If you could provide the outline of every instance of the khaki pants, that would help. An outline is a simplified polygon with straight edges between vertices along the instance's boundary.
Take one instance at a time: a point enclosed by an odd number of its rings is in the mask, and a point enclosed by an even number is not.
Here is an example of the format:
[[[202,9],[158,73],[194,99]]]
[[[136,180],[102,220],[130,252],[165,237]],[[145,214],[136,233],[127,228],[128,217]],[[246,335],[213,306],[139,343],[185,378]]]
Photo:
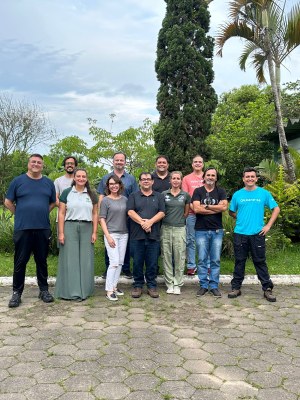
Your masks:
[[[175,227],[164,225],[162,225],[161,230],[161,253],[163,262],[164,276],[166,285],[168,288],[179,287],[183,285],[183,277],[185,265],[186,253],[186,227]],[[173,266],[173,259],[174,261],[174,269]]]

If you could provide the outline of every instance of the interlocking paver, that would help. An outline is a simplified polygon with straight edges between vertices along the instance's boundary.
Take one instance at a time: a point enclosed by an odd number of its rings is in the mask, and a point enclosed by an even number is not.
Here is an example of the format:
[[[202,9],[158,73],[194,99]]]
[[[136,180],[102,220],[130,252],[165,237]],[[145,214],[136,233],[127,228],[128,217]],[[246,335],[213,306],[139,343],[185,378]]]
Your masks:
[[[106,302],[103,285],[96,288],[94,297],[82,303],[58,301],[50,305],[43,304],[37,298],[37,288],[26,286],[21,307],[15,310],[8,309],[7,304],[11,291],[6,287],[1,288],[0,299],[0,400],[34,400],[43,398],[65,400],[163,400],[167,399],[216,400],[252,399],[299,400],[300,352],[299,342],[300,332],[299,316],[300,304],[300,292],[297,286],[289,286],[289,297],[285,299],[286,287],[276,286],[277,303],[271,305],[265,301],[257,285],[243,287],[243,294],[236,300],[227,299],[228,286],[222,286],[223,298],[215,300],[211,295],[200,299],[195,297],[195,288],[185,285],[180,296],[167,296],[161,286],[161,297],[155,300],[144,294],[141,299],[131,299],[129,286],[122,288],[126,295],[116,304]]]

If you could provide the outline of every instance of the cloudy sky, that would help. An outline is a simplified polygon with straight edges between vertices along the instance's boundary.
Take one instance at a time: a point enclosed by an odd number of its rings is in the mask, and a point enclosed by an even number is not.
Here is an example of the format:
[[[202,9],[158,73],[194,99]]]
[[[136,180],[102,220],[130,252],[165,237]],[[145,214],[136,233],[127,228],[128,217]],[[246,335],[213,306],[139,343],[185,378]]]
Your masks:
[[[165,2],[161,0],[0,0],[0,91],[10,92],[15,96],[38,104],[47,115],[60,137],[74,134],[86,139],[88,130],[87,117],[96,118],[98,126],[109,130],[111,121],[109,115],[116,114],[113,127],[113,132],[119,132],[131,126],[138,127],[147,116],[155,122],[158,118],[156,107],[156,97],[158,86],[154,69],[157,38],[165,12]],[[223,58],[214,58],[215,77],[214,86],[218,94],[246,83],[255,83],[255,77],[250,67],[246,72],[240,71],[237,62],[241,43],[236,38],[225,45]],[[215,0],[210,4],[211,18],[211,32],[214,36],[218,26],[225,20],[228,10],[228,3],[223,0]],[[300,49],[296,50],[288,61],[282,75],[283,82],[299,79]],[[296,1],[287,0],[289,7]]]

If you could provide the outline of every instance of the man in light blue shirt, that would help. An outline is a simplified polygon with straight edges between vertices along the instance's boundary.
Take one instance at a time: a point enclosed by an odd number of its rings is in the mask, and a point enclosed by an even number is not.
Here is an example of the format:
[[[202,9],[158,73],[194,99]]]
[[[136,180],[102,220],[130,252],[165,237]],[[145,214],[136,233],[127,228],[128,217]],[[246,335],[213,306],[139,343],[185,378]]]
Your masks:
[[[275,302],[276,298],[272,292],[273,286],[268,270],[266,262],[265,247],[265,236],[269,231],[279,214],[280,209],[270,192],[256,185],[258,179],[256,169],[249,167],[244,169],[243,174],[243,180],[245,187],[234,193],[229,209],[229,215],[236,219],[236,225],[234,231],[234,242],[235,264],[232,281],[231,282],[232,290],[228,295],[229,298],[235,298],[241,295],[241,288],[245,272],[245,266],[249,251],[250,251],[253,262],[264,292],[264,296],[268,301]],[[264,226],[264,211],[265,207],[273,211],[267,224]]]

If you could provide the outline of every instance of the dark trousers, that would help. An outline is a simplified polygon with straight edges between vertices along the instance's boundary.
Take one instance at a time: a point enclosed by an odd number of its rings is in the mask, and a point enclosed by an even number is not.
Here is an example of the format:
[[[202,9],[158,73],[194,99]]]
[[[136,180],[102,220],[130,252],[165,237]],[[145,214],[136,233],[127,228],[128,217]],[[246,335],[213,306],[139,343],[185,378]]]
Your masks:
[[[265,292],[268,288],[273,288],[273,284],[270,278],[266,262],[265,249],[265,236],[257,234],[255,235],[245,235],[234,233],[234,243],[235,265],[233,274],[233,278],[231,282],[232,289],[240,289],[244,278],[245,272],[245,268],[246,260],[250,251],[253,263],[255,267],[258,278],[262,284],[262,288]]]
[[[160,246],[160,242],[155,240],[149,239],[144,239],[142,240],[131,240],[130,243],[133,253],[133,275],[134,281],[133,286],[142,288],[146,278],[147,288],[156,288],[157,285],[156,280],[157,266]],[[146,268],[144,276],[144,274],[144,264]]]
[[[48,290],[48,285],[47,280],[48,276],[47,263],[47,259],[49,247],[49,242],[51,234],[51,229],[43,229],[37,230],[31,229],[33,230],[23,230],[14,232],[13,238],[15,246],[13,282],[13,290],[22,294],[24,287],[26,267],[32,253],[33,253],[36,266],[36,272],[38,285],[41,290]]]

